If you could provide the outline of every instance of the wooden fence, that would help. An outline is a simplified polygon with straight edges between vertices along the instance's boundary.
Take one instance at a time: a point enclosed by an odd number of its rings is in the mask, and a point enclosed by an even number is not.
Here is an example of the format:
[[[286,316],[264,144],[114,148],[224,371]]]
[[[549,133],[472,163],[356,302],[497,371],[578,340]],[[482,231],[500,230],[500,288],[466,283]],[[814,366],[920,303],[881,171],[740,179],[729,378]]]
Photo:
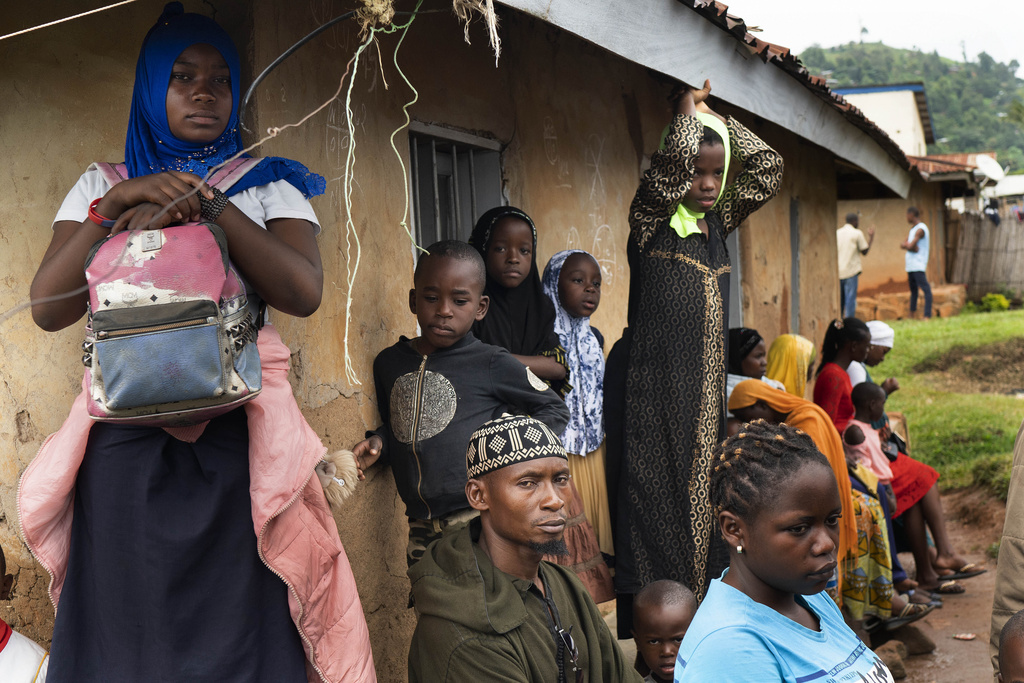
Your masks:
[[[1004,293],[1008,290],[1013,293],[1013,298],[1021,298],[1024,293],[1024,224],[1007,211],[998,227],[978,213],[954,214],[946,224],[953,234],[949,236],[950,242],[956,245],[953,259],[947,259],[947,264],[952,263],[951,272],[947,274],[949,282],[966,284],[968,299],[977,300],[989,292]]]

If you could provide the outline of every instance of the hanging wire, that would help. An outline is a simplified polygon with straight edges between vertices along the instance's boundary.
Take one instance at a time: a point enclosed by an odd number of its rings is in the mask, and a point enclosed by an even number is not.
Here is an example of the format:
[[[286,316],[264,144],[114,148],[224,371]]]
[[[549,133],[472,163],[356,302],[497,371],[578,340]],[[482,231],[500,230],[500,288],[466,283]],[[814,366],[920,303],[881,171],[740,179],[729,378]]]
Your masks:
[[[255,78],[242,99],[239,111],[239,122],[243,130],[249,133],[253,132],[244,124],[244,115],[254,91],[270,73],[288,58],[311,40],[329,28],[345,20],[357,15],[358,10],[352,10],[332,19],[321,25],[295,43],[280,55]],[[414,17],[418,9],[411,11],[394,12],[396,16],[402,15]],[[386,29],[373,29],[371,30],[391,32],[403,28],[403,26],[393,26]],[[419,13],[423,14],[439,12],[447,10],[429,10]],[[409,26],[408,22],[404,27]]]
[[[135,2],[137,0],[122,0],[122,1],[102,7],[91,10],[32,27],[1,36],[0,41],[66,22],[93,14],[101,12],[117,7]]]
[[[412,20],[404,26],[402,34],[395,48],[393,56],[393,62],[396,70],[406,84],[413,91],[413,98],[404,104],[402,110],[405,120],[400,126],[393,131],[390,137],[390,143],[401,168],[403,180],[406,176],[407,172],[402,155],[397,148],[395,142],[395,137],[410,124],[409,108],[418,101],[419,93],[398,64],[398,53],[408,32],[408,28]],[[406,183],[405,204],[400,224],[407,234],[414,248],[426,254],[425,249],[418,244],[408,225],[408,218],[410,207],[410,189]],[[422,4],[423,0],[419,0],[414,13]]]
[[[343,21],[356,15],[357,11],[352,10],[332,19],[318,27],[297,42],[280,55],[257,76],[246,92],[239,108],[238,120],[243,130],[249,133],[253,132],[244,124],[244,116],[250,99],[257,86],[278,66],[299,49],[315,37],[329,28]]]

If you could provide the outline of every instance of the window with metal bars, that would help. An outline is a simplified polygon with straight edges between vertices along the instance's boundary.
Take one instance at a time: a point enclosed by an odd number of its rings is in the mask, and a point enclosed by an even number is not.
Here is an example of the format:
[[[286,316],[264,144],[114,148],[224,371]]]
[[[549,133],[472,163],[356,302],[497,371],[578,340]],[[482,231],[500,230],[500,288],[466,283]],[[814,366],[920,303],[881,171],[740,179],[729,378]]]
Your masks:
[[[417,242],[424,247],[437,241],[447,239],[468,240],[474,224],[479,215],[491,208],[505,203],[502,196],[500,157],[500,142],[432,125],[415,122],[410,127],[411,180],[413,205],[412,215]]]

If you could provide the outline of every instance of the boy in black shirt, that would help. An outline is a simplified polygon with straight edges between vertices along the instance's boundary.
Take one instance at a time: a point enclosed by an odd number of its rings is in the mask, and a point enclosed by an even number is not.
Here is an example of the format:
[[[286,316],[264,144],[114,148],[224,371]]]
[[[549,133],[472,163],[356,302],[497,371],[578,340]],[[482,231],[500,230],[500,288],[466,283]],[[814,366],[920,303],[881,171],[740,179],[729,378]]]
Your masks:
[[[409,307],[417,317],[422,335],[412,340],[403,337],[376,357],[373,368],[378,407],[383,424],[353,448],[361,471],[381,459],[392,466],[398,490],[406,505],[410,523],[410,540],[407,553],[409,567],[419,559],[430,542],[464,525],[477,514],[466,501],[465,445],[478,426],[505,413],[525,413],[543,422],[557,434],[562,432],[570,415],[558,395],[506,350],[480,342],[469,332],[474,322],[486,316],[489,298],[484,295],[485,263],[474,248],[459,241],[442,241],[430,246],[417,264]]]

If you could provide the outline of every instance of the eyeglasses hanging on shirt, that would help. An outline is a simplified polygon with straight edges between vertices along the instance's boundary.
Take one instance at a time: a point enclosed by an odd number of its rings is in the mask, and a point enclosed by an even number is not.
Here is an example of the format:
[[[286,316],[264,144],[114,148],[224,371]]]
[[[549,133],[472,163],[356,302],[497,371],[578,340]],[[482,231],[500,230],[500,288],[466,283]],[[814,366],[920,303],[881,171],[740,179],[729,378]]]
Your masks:
[[[558,664],[558,683],[585,683],[584,674],[579,665],[579,651],[571,634],[572,624],[567,631],[562,627],[557,606],[551,597],[551,593],[544,575],[539,573],[543,587],[543,595],[539,597],[547,608],[548,624],[556,645],[556,660]],[[566,659],[569,659],[569,667],[566,666]]]

